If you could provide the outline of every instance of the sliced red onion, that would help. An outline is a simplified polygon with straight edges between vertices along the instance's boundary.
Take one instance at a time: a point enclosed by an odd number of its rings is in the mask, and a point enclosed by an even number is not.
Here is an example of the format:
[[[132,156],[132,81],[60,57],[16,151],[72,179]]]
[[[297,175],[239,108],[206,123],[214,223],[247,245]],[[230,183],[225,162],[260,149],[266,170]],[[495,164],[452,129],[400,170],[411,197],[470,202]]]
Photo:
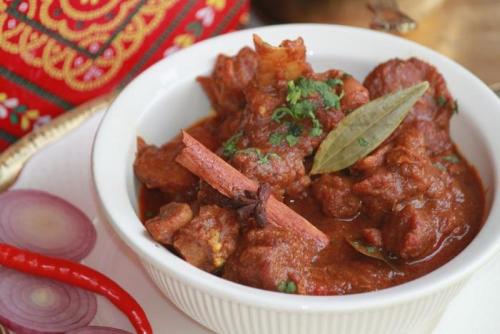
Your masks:
[[[95,326],[90,326],[86,327],[71,331],[66,333],[67,334],[131,334],[130,332],[119,329],[109,327]]]
[[[63,258],[75,261],[83,259],[94,247],[96,240],[96,231],[91,221],[81,210],[63,199],[42,191],[34,190],[12,190],[0,194],[0,241],[12,245],[50,256]]]
[[[47,279],[30,276],[16,271],[4,268],[0,273],[0,322],[18,334],[51,334],[62,333],[87,326],[95,316],[97,309],[97,301],[95,295],[78,288]]]

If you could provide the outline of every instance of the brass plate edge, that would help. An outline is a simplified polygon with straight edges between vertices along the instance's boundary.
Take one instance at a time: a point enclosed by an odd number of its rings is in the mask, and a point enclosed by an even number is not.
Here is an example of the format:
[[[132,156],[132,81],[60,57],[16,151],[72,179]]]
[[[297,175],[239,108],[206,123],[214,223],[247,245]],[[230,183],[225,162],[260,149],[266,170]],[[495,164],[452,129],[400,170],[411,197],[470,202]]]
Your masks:
[[[117,95],[117,91],[87,102],[65,113],[23,137],[4,151],[0,156],[0,192],[8,189],[16,180],[25,163],[37,152],[44,147],[62,137],[80,125],[86,120],[99,111],[108,107]]]

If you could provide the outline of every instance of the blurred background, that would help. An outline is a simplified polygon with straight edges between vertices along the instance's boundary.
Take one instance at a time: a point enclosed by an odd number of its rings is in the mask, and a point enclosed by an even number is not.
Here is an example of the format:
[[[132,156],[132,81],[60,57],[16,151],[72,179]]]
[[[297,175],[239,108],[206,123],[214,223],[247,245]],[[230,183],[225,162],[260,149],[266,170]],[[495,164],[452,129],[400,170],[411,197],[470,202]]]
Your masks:
[[[254,0],[252,14],[255,18],[255,24],[266,24],[300,22],[330,23],[384,30],[418,42],[452,58],[466,67],[488,84],[500,84],[500,0],[494,0],[366,0]],[[391,22],[396,22],[394,26],[373,23],[377,18]],[[408,23],[405,17],[413,20],[414,25]],[[402,27],[402,31],[398,31],[398,23]]]

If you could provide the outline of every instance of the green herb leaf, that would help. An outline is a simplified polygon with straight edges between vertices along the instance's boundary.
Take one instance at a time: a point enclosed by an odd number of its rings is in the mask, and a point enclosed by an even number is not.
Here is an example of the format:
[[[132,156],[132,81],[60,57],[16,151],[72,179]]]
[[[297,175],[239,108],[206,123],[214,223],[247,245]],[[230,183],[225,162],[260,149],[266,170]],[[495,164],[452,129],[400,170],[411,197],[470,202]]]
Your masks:
[[[268,160],[272,157],[276,159],[281,159],[281,155],[280,157],[277,153],[273,152],[267,152],[264,156],[264,160],[265,158],[266,163],[270,161]]]
[[[410,111],[415,102],[422,96],[429,86],[428,82],[423,82],[405,89],[383,96],[360,107],[348,115],[332,130],[321,144],[315,156],[311,174],[317,174],[333,172],[346,168],[350,166],[376,149],[399,125]],[[358,142],[362,137],[368,144],[363,146]]]
[[[298,137],[302,134],[303,128],[301,125],[294,122],[289,122],[285,124],[288,126],[288,131],[287,133]]]
[[[296,104],[302,96],[302,92],[301,88],[296,86],[294,82],[295,81],[288,81],[288,93],[286,99],[286,101],[292,105],[292,106]]]
[[[278,284],[277,289],[279,291],[285,293],[293,294],[296,293],[297,289],[297,287],[295,282],[291,280],[286,280],[288,281],[283,281]]]
[[[248,147],[250,148],[245,148],[237,151],[236,154],[254,154],[258,156],[259,158],[262,154],[262,151],[261,153],[260,149],[252,147]]]
[[[329,86],[333,88],[334,87],[338,85],[343,85],[343,80],[340,78],[331,78],[326,81],[326,82]]]
[[[441,159],[448,162],[455,164],[459,163],[460,161],[460,159],[455,155],[449,155],[447,156],[443,156]]]
[[[301,77],[297,81],[297,87],[302,91],[301,95],[303,98],[308,97],[315,93],[317,93],[322,97],[324,105],[327,107],[335,107],[337,110],[340,106],[340,98],[335,92],[332,87],[340,82],[333,79],[328,79],[331,81],[324,82],[322,81],[309,79]],[[343,83],[341,79],[340,81]]]
[[[330,79],[325,82],[302,77],[294,81],[289,81],[286,99],[288,105],[276,108],[271,118],[278,123],[284,116],[289,116],[296,120],[301,120],[309,117],[313,122],[313,128],[312,133],[316,136],[321,135],[322,131],[322,127],[315,114],[315,106],[310,100],[304,99],[314,94],[319,94],[325,107],[329,108],[332,107],[338,109],[340,108],[340,101],[343,95],[343,91],[340,95],[336,94],[334,86],[344,84],[340,78]]]
[[[268,141],[270,144],[275,146],[279,145],[285,136],[285,134],[277,132],[275,132],[271,134]]]
[[[440,95],[440,96],[436,98],[436,103],[437,103],[439,107],[443,107],[448,101],[446,97],[442,95]]]
[[[290,115],[295,119],[303,119],[307,117],[315,117],[314,111],[316,111],[312,102],[308,100],[303,100],[294,105],[293,109],[291,109],[291,111]]]
[[[459,113],[458,102],[457,100],[454,100],[453,111],[454,114],[458,114]]]
[[[347,238],[345,240],[359,253],[369,257],[375,259],[382,261],[391,267],[394,271],[400,271],[391,260],[386,256],[381,248],[370,245],[365,244],[362,240],[351,240]]]
[[[237,143],[243,134],[242,132],[238,132],[227,140],[222,146],[223,150],[222,154],[226,157],[229,158],[233,156],[237,151]]]
[[[287,127],[287,132],[285,133],[279,132],[275,132],[270,135],[268,142],[273,145],[278,146],[285,138],[289,146],[293,146],[297,144],[300,136],[301,136],[303,129],[302,125],[298,124],[294,122],[286,122],[285,124]]]
[[[298,137],[291,134],[287,134],[285,138],[287,142],[290,147],[295,146],[298,142]]]
[[[257,156],[258,160],[257,162],[260,164],[265,164],[269,163],[269,159],[272,157],[277,158],[281,158],[277,153],[273,152],[262,153],[261,149],[251,147],[250,148],[246,148],[241,150],[239,150],[234,154],[254,154]]]
[[[280,107],[276,109],[275,110],[272,116],[272,120],[278,122],[284,117],[288,115],[292,116],[293,118],[293,114],[290,108],[286,107]]]
[[[316,117],[315,116],[312,120],[312,122],[313,126],[310,132],[310,135],[314,137],[319,136],[323,133],[322,125]]]

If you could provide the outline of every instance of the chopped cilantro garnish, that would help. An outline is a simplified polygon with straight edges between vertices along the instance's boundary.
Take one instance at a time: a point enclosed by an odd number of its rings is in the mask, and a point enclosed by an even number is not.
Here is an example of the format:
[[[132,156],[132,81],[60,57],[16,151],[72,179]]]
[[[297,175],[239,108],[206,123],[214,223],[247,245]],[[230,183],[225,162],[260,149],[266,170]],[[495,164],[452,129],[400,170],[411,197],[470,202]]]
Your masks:
[[[437,103],[439,107],[443,107],[448,101],[446,97],[442,95],[441,95],[436,98],[436,103]]]
[[[326,107],[333,107],[339,110],[340,106],[340,96],[338,96],[332,88],[339,83],[333,79],[329,79],[332,81],[326,82],[309,79],[301,77],[297,81],[296,88],[301,89],[301,97],[304,98],[308,97],[315,93],[317,93],[323,98],[323,102]],[[291,92],[295,94],[295,91]],[[287,101],[289,100],[287,95]]]
[[[297,289],[297,287],[295,282],[291,280],[286,280],[288,281],[283,281],[278,284],[277,289],[279,291],[285,293],[293,294],[296,293]]]
[[[447,155],[449,156],[444,156],[443,155],[442,160],[455,164],[460,162],[460,159],[455,155]]]
[[[458,114],[459,111],[458,106],[458,101],[456,100],[454,100],[453,111],[454,114]]]
[[[303,129],[301,125],[294,122],[289,122],[287,123],[288,129],[288,134],[290,134],[299,137],[302,133]]]
[[[276,122],[280,122],[282,118],[289,116],[295,120],[301,120],[307,118],[311,119],[313,127],[310,133],[311,136],[318,136],[322,134],[322,126],[316,116],[315,111],[316,108],[312,101],[305,99],[316,93],[321,97],[323,105],[328,108],[340,109],[340,101],[343,95],[343,92],[338,96],[335,91],[335,86],[344,84],[342,80],[338,78],[329,79],[325,82],[302,77],[296,80],[288,82],[288,89],[286,98],[287,106],[276,108],[271,118]],[[295,143],[290,134],[297,138],[299,135],[289,132],[284,138],[290,143]],[[269,139],[272,144],[281,142],[282,138],[275,136]]]
[[[286,116],[290,116],[294,119],[303,119],[312,115],[315,117],[314,112],[314,105],[309,100],[305,100],[297,103],[292,106],[294,107],[280,107],[275,110],[271,118],[278,123],[282,118]]]
[[[222,154],[226,157],[229,158],[233,156],[237,151],[238,150],[236,145],[243,133],[242,132],[238,132],[227,140],[227,141],[223,143],[223,147],[222,145],[223,150]]]
[[[367,146],[368,145],[368,141],[364,138],[360,137],[359,139],[358,137],[358,141],[357,139],[359,145],[363,147]]]
[[[291,111],[291,116],[295,119],[303,119],[307,117],[311,117],[309,118],[315,117],[314,110],[315,112],[315,108],[312,102],[308,100],[302,100],[296,104],[290,109]]]
[[[258,160],[257,162],[260,164],[265,164],[269,163],[269,159],[272,157],[279,158],[281,157],[276,153],[272,152],[263,153],[260,149],[251,147],[253,148],[247,148],[240,150],[239,150],[235,153],[240,154],[254,154],[257,156]]]
[[[298,137],[291,134],[287,134],[285,138],[287,142],[290,147],[295,146],[298,142]]]
[[[276,146],[280,144],[283,139],[285,135],[286,134],[275,132],[271,134],[269,138],[269,143]]]
[[[326,81],[326,82],[329,86],[333,88],[334,87],[338,85],[343,85],[343,80],[340,78],[331,78]]]
[[[281,158],[277,153],[273,152],[267,152],[259,159],[259,163],[268,163],[271,157],[278,158],[282,159]]]
[[[289,115],[293,117],[293,114],[289,107],[280,107],[276,109],[275,110],[272,116],[272,120],[277,121],[275,122],[280,122],[281,119],[286,116]]]
[[[322,127],[318,119],[314,118],[313,120],[312,118],[313,127],[310,132],[310,135],[314,137],[319,136],[323,133]]]
[[[294,81],[288,81],[288,93],[286,99],[286,101],[292,105],[294,105],[299,101],[302,96],[302,92],[301,88],[296,86]]]
[[[293,146],[297,144],[300,136],[302,133],[303,129],[301,125],[294,122],[286,122],[287,128],[287,133],[276,132],[272,133],[269,138],[269,143],[276,146],[280,144],[284,140],[286,140],[289,146]]]

